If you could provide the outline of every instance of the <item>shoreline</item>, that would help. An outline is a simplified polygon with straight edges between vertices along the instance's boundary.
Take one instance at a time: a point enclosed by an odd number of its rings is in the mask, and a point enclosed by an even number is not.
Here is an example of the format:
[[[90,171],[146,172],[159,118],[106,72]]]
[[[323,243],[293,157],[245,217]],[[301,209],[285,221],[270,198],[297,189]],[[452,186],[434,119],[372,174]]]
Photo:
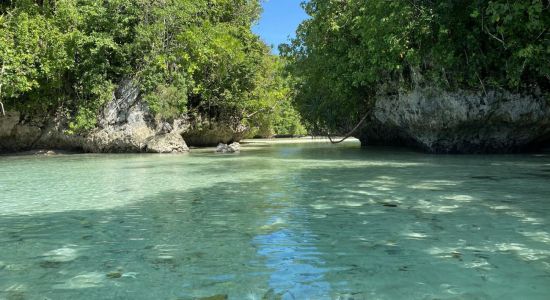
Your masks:
[[[90,152],[75,150],[49,148],[36,149],[13,152],[0,152],[0,157],[21,157],[30,156],[41,157],[64,156],[70,155],[95,154],[124,154],[157,155],[181,155],[193,153],[216,153],[216,146],[200,147],[190,146],[188,152],[172,153],[159,153],[137,152]],[[266,146],[275,145],[319,144],[330,144],[330,140],[326,137],[321,137],[305,136],[301,137],[263,138],[244,139],[239,142],[245,151],[250,150],[256,150]],[[476,153],[472,155],[541,155],[543,156],[550,155],[550,147],[540,149],[537,151],[529,151],[513,153]],[[431,155],[444,155],[419,151],[413,147],[404,146],[400,147],[388,146],[392,148],[407,149],[415,152],[419,152]],[[356,138],[349,138],[341,144],[359,144],[360,140]],[[380,145],[373,145],[366,148],[381,147],[385,147]],[[444,154],[447,155],[470,155],[468,154]]]
[[[292,144],[315,143],[330,143],[330,140],[326,137],[303,136],[305,137],[289,138],[273,138],[247,139],[243,139],[240,143],[244,145],[247,144]],[[353,138],[349,138],[343,143],[348,143],[352,142],[359,143],[359,139]],[[333,137],[336,139],[340,139],[340,137]]]
[[[136,152],[90,152],[74,150],[58,149],[53,148],[51,149],[36,149],[13,152],[0,152],[0,157],[19,156],[43,156],[47,157],[52,156],[86,154],[140,154],[163,155],[186,154],[194,152],[204,153],[205,152],[215,152],[216,146],[202,147],[189,146],[190,150],[188,152],[178,153],[158,153]],[[252,147],[262,145],[273,145],[296,144],[330,143],[329,139],[325,137],[318,137],[307,136],[303,137],[296,137],[290,138],[286,137],[280,138],[268,138],[248,139],[244,139],[239,142],[242,146],[248,149],[252,149]],[[349,142],[359,143],[359,139],[351,138],[345,141],[345,143],[351,143]]]

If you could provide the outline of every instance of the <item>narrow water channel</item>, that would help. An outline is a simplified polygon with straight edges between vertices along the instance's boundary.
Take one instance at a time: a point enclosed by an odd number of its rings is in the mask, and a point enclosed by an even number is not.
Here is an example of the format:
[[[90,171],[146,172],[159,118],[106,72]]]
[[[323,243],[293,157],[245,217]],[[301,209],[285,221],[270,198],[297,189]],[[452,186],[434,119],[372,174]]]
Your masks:
[[[550,293],[550,155],[468,156],[432,155],[390,148],[360,149],[355,142],[337,146],[319,143],[246,146],[240,155],[218,155],[204,151],[183,155],[73,155],[49,157],[20,156],[0,157],[0,299],[193,299],[227,294],[230,299],[546,299]]]

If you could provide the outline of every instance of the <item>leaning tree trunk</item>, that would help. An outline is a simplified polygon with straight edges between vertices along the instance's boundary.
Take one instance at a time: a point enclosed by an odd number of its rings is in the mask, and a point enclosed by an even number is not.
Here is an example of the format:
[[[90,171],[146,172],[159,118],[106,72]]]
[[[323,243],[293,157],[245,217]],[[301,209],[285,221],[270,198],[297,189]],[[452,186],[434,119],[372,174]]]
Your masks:
[[[352,136],[362,125],[367,119],[369,115],[370,111],[370,109],[355,127],[340,140],[336,141],[333,140],[329,132],[327,135],[329,139],[332,144],[338,144],[343,142]]]

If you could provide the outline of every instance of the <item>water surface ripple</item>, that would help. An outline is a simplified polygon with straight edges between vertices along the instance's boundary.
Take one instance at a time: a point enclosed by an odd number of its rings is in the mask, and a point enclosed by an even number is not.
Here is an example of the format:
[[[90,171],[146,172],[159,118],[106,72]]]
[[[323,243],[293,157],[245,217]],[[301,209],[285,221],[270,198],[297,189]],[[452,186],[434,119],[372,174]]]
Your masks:
[[[205,152],[183,155],[76,155],[52,157],[0,157],[0,299],[194,299],[224,294],[235,299],[550,299],[550,156],[540,155],[486,156],[436,156],[388,148],[360,149],[353,142],[336,147],[324,144],[255,146],[235,155],[217,155]]]

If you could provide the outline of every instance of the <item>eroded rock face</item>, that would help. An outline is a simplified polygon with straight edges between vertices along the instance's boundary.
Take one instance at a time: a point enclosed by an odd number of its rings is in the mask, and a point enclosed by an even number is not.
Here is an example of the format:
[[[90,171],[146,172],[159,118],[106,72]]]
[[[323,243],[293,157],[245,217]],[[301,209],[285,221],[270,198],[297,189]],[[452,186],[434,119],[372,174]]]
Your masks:
[[[82,142],[78,136],[69,136],[64,134],[62,130],[57,126],[62,123],[56,117],[52,117],[49,121],[39,118],[29,120],[17,112],[10,111],[6,113],[6,116],[0,116],[0,152],[7,151],[17,151],[44,148],[61,148],[69,150],[79,148]]]
[[[25,131],[33,131],[31,126],[26,130],[20,123],[20,114],[17,112],[12,112],[8,111],[5,116],[0,116],[0,149],[16,149],[22,144],[27,143],[31,143],[37,138],[34,133],[30,136],[24,135],[20,135]]]
[[[249,128],[241,124],[230,124],[214,122],[207,122],[199,120],[195,120],[196,123],[201,125],[197,128],[191,127],[184,135],[185,140],[192,146],[204,147],[215,146],[221,143],[226,144],[235,141],[241,141],[247,132],[248,132]]]
[[[12,132],[12,131],[19,122],[20,120],[20,114],[17,112],[12,112],[8,111],[5,116],[0,116],[0,138],[4,138],[10,136]]]
[[[147,143],[147,152],[154,153],[177,153],[188,152],[189,150],[181,134],[177,133],[166,133],[168,134],[157,135],[150,139]]]
[[[84,135],[65,134],[68,127],[67,121],[61,118],[45,118],[41,121],[34,120],[28,121],[17,112],[10,112],[4,117],[0,117],[0,151],[18,151],[42,148],[46,149],[83,150],[89,152],[171,152],[183,152],[189,150],[180,135],[188,129],[188,122],[184,117],[168,122],[155,119],[147,104],[141,100],[139,89],[129,80],[123,80],[113,96],[113,100],[107,103],[99,115],[97,128]]]
[[[488,91],[487,93],[475,93],[466,91],[448,92],[424,89],[417,89],[409,93],[378,99],[373,115],[359,136],[363,145],[375,144],[415,146],[434,153],[472,153],[513,152],[522,151],[550,139],[550,109],[549,100],[540,95],[522,95],[505,92]]]
[[[186,122],[182,119],[177,119],[171,123],[160,121],[155,119],[148,106],[140,97],[139,89],[129,80],[124,80],[115,93],[114,99],[105,106],[99,117],[98,123],[98,127],[87,136],[84,146],[85,150],[91,152],[156,152],[163,153],[176,151],[181,152],[188,151],[186,144],[181,137],[181,133],[186,130]],[[167,133],[174,133],[164,145],[162,141],[166,140]],[[177,139],[175,135],[180,135],[181,139]],[[152,142],[151,146],[147,145]],[[166,150],[171,147],[170,151]]]

